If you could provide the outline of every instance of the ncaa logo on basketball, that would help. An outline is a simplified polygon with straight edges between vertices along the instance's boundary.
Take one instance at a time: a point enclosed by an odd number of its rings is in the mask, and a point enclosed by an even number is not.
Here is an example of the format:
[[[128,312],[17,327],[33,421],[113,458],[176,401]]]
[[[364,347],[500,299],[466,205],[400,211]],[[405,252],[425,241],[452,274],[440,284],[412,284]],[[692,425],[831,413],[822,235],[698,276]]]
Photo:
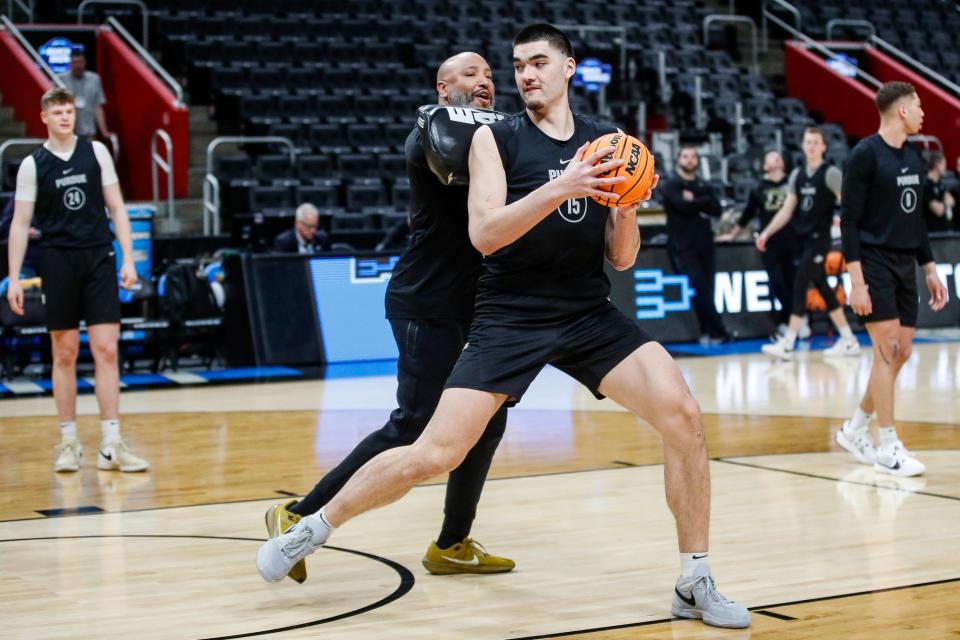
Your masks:
[[[63,196],[63,202],[65,207],[74,211],[81,209],[85,204],[86,198],[85,193],[81,188],[74,186],[66,191]]]

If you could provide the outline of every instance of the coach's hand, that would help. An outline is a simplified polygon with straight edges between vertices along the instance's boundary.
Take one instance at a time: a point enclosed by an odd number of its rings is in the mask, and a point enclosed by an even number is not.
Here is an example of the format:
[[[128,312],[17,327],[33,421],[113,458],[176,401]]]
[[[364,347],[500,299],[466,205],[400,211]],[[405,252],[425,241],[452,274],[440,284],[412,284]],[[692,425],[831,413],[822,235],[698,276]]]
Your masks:
[[[625,161],[621,159],[610,160],[601,162],[604,158],[613,154],[617,148],[611,146],[601,149],[584,158],[583,154],[591,143],[587,142],[577,150],[561,176],[552,182],[563,189],[564,198],[596,196],[605,199],[616,200],[619,195],[598,189],[597,187],[624,182],[626,177],[599,177],[600,175],[624,165]]]
[[[872,311],[872,303],[868,291],[868,285],[864,284],[859,285],[854,283],[851,288],[850,304],[852,308],[857,315],[864,316],[869,315]]]
[[[122,264],[120,273],[121,279],[121,286],[125,289],[132,289],[137,284],[138,278],[134,265],[132,261],[124,260]]]
[[[757,249],[761,252],[765,252],[768,238],[766,234],[762,232],[757,236],[755,241],[755,245]]]
[[[926,274],[926,283],[931,295],[929,305],[933,311],[939,311],[944,308],[947,302],[947,291],[945,286],[935,271]]]
[[[19,280],[10,279],[8,282],[7,297],[8,302],[11,309],[16,315],[24,315],[23,302],[23,292],[21,284]]]

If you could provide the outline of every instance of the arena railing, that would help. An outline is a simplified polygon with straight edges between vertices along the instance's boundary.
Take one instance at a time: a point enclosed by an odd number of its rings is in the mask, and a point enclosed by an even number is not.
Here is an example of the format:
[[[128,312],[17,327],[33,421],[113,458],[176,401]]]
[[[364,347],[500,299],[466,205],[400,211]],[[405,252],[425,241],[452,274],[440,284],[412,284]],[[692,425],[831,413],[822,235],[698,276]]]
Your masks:
[[[756,23],[751,17],[743,15],[709,14],[704,19],[702,25],[704,45],[706,46],[710,29],[715,25],[730,24],[744,24],[750,26],[753,69],[755,73],[759,73],[758,40]]]
[[[833,32],[836,27],[860,27],[867,28],[871,34],[868,38],[876,35],[876,30],[874,26],[870,21],[862,19],[845,19],[837,18],[828,21],[825,28],[827,40],[833,40]]]
[[[915,69],[923,72],[930,79],[938,83],[944,89],[952,93],[954,97],[960,97],[960,86],[950,80],[900,49],[891,44],[874,34],[869,38],[868,42],[876,46],[880,49],[907,63]]]
[[[34,19],[34,0],[8,0],[7,5],[7,15],[11,18],[15,18],[15,12],[18,8],[25,13],[28,18],[27,22],[33,23]]]
[[[21,46],[30,56],[38,66],[48,77],[53,84],[60,87],[65,87],[64,83],[60,79],[52,70],[46,62],[26,39],[21,32],[7,16],[4,15],[0,17],[0,24],[11,33]]]
[[[77,20],[77,24],[83,24],[83,20],[84,10],[89,6],[97,4],[102,5],[127,5],[139,8],[141,12],[142,42],[144,48],[149,49],[149,11],[145,3],[139,0],[83,0],[78,7]]]
[[[218,235],[221,231],[221,210],[220,187],[219,181],[214,173],[214,159],[217,148],[224,144],[233,144],[237,145],[246,144],[267,143],[284,144],[289,151],[291,170],[296,161],[295,145],[290,138],[278,136],[220,136],[210,142],[207,149],[206,174],[204,178],[203,189],[203,229],[204,235]]]
[[[163,171],[166,175],[167,189],[167,203],[166,216],[159,220],[159,226],[164,233],[171,234],[179,233],[181,226],[175,215],[174,183],[173,168],[173,142],[168,133],[162,129],[156,129],[151,139],[151,172],[154,209],[158,216],[160,209],[159,184],[159,171]],[[158,154],[158,140],[162,140],[165,145],[165,157]]]
[[[165,82],[174,94],[176,99],[174,106],[179,107],[184,106],[183,90],[180,85],[159,63],[122,25],[117,19],[110,15],[104,23],[122,37],[150,68],[155,74]]]

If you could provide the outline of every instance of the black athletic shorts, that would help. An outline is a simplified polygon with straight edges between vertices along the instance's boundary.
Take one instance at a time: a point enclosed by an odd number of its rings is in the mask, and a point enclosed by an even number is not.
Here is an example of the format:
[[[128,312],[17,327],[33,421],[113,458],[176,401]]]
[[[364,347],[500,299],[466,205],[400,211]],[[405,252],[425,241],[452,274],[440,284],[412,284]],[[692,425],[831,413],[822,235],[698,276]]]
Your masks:
[[[861,264],[864,278],[872,304],[872,313],[860,319],[865,323],[899,319],[901,326],[916,327],[919,306],[916,268],[916,253],[912,251],[897,251],[874,246],[863,245],[861,251]]]
[[[119,323],[121,318],[115,253],[111,244],[103,247],[78,249],[65,249],[53,247],[45,247],[40,262],[40,271],[44,301],[47,317],[47,328],[52,331],[77,329],[81,319],[88,325],[111,323]]]
[[[636,323],[625,316],[606,299],[586,303],[492,291],[487,291],[477,297],[474,317],[467,343],[446,383],[446,388],[467,388],[508,395],[506,407],[516,404],[545,365],[550,364],[582,383],[598,398],[603,398],[597,389],[605,375],[639,347],[653,340]]]

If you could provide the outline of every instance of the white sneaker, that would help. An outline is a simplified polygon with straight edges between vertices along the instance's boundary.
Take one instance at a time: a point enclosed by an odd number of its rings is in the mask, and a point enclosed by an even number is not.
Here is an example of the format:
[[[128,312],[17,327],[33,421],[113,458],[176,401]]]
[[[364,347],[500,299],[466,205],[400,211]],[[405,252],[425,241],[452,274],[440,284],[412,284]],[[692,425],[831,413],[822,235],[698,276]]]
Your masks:
[[[80,462],[82,455],[82,447],[76,438],[64,438],[59,445],[55,446],[58,453],[54,468],[55,472],[75,472],[79,470]]]
[[[876,454],[875,470],[881,472],[900,477],[909,477],[923,474],[926,470],[925,465],[918,460],[903,446],[902,442],[898,441],[894,444],[879,447]]]
[[[785,338],[782,337],[771,344],[764,344],[761,349],[763,353],[784,360],[791,360],[793,357],[793,348],[788,346]]]
[[[846,420],[836,435],[836,442],[853,456],[859,463],[869,465],[875,464],[877,457],[876,449],[870,436],[868,431],[864,431],[860,434],[849,434],[849,420]]]
[[[672,602],[671,613],[676,617],[701,620],[708,625],[727,628],[745,628],[750,626],[750,613],[743,605],[729,600],[718,592],[708,567],[700,566],[692,577],[680,577],[677,582]]]
[[[799,330],[798,335],[798,339],[805,340],[810,338],[812,334],[808,321],[805,316],[804,319]]]
[[[855,337],[849,339],[841,337],[830,347],[825,349],[823,353],[824,357],[836,357],[859,356],[861,352],[859,343]]]
[[[119,438],[118,438],[107,444],[101,444],[98,455],[97,468],[101,470],[119,470],[123,472],[137,472],[146,471],[149,467],[149,463],[145,460],[131,453],[125,443]]]
[[[285,532],[278,536],[270,538],[261,545],[256,556],[257,569],[262,578],[269,582],[278,582],[288,575],[293,567],[308,555],[314,552],[324,544],[331,531],[317,515],[305,516]]]

